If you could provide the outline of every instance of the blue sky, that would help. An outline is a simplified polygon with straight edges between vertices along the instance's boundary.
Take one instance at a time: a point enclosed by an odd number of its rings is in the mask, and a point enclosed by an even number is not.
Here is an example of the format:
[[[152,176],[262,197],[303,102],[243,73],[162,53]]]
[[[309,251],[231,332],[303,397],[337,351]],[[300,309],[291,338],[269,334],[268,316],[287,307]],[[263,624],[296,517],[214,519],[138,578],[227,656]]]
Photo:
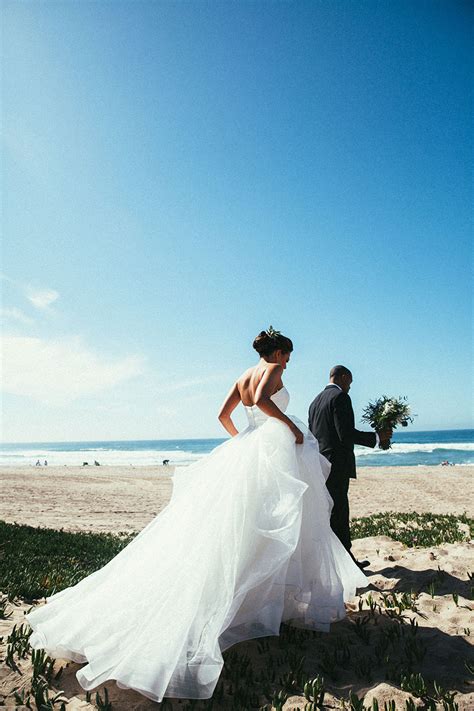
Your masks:
[[[285,379],[292,395],[290,410],[305,420],[308,404],[326,382],[329,368],[340,361],[354,370],[352,396],[357,415],[368,400],[382,394],[407,395],[417,415],[416,429],[472,427],[471,374],[472,161],[470,25],[473,13],[467,2],[406,1],[327,2],[8,2],[3,2],[3,192],[4,438],[8,441],[220,436],[216,413],[232,380],[255,359],[250,344],[258,331],[271,324],[293,338],[296,347]]]

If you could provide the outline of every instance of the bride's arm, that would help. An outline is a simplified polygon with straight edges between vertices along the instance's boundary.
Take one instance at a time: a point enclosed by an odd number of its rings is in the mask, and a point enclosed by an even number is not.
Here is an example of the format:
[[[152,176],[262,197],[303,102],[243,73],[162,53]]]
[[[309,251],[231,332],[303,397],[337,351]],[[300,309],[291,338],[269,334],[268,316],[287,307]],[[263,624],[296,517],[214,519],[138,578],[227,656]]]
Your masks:
[[[236,382],[228,394],[220,410],[218,417],[219,420],[228,433],[232,436],[238,435],[238,431],[235,426],[230,416],[241,400],[240,394]]]
[[[277,364],[270,364],[265,372],[257,388],[255,395],[255,404],[266,414],[281,421],[288,426],[294,435],[297,443],[301,444],[304,438],[302,433],[299,429],[278,407],[273,401],[271,397],[281,382],[281,376],[283,372],[283,368]]]

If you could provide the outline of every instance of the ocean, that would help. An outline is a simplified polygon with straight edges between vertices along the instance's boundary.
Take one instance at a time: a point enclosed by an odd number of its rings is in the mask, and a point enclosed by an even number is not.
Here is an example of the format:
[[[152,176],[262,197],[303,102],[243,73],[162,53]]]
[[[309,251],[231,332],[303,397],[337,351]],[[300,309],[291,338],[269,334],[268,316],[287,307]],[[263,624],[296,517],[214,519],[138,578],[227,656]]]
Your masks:
[[[96,460],[102,465],[158,465],[168,458],[170,465],[187,465],[200,458],[226,440],[222,439],[182,439],[162,440],[120,441],[60,442],[38,442],[15,444],[4,443],[0,445],[0,466],[34,466],[38,459],[43,466],[45,459],[51,465],[81,465],[85,462],[92,466]],[[392,449],[387,451],[356,446],[355,451],[358,467],[438,465],[445,461],[458,465],[474,465],[474,429],[450,430],[415,432],[409,431],[395,431]]]

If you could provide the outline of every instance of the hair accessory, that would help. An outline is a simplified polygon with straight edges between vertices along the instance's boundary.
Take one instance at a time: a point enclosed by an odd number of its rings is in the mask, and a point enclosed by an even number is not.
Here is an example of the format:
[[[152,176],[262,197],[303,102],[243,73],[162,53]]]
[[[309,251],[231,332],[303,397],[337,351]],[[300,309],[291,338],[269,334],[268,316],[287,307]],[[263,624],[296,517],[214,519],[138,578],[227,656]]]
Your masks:
[[[269,338],[273,339],[274,340],[281,336],[281,332],[274,329],[272,325],[270,325],[266,332]]]

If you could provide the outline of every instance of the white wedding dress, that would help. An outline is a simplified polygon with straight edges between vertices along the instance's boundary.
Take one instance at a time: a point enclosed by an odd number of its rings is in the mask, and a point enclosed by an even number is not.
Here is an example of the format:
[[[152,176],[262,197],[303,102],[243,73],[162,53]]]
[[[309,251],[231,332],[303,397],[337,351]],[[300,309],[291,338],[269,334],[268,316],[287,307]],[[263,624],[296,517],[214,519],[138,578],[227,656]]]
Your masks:
[[[211,698],[223,665],[222,651],[242,640],[278,634],[282,620],[328,632],[330,623],[345,616],[344,601],[354,596],[357,587],[366,586],[367,580],[328,526],[332,501],[324,483],[331,466],[319,452],[317,441],[301,422],[292,417],[305,434],[304,443],[298,446],[289,428],[277,419],[267,417],[257,406],[246,407],[249,427],[189,467],[175,470],[172,500],[114,559],[79,583],[48,598],[47,604],[37,608],[26,617],[34,631],[29,640],[33,648],[44,648],[51,656],[87,663],[76,673],[80,683],[87,691],[108,680],[115,680],[120,687],[133,689],[158,702],[164,697]],[[271,397],[283,412],[290,398],[285,387]]]

